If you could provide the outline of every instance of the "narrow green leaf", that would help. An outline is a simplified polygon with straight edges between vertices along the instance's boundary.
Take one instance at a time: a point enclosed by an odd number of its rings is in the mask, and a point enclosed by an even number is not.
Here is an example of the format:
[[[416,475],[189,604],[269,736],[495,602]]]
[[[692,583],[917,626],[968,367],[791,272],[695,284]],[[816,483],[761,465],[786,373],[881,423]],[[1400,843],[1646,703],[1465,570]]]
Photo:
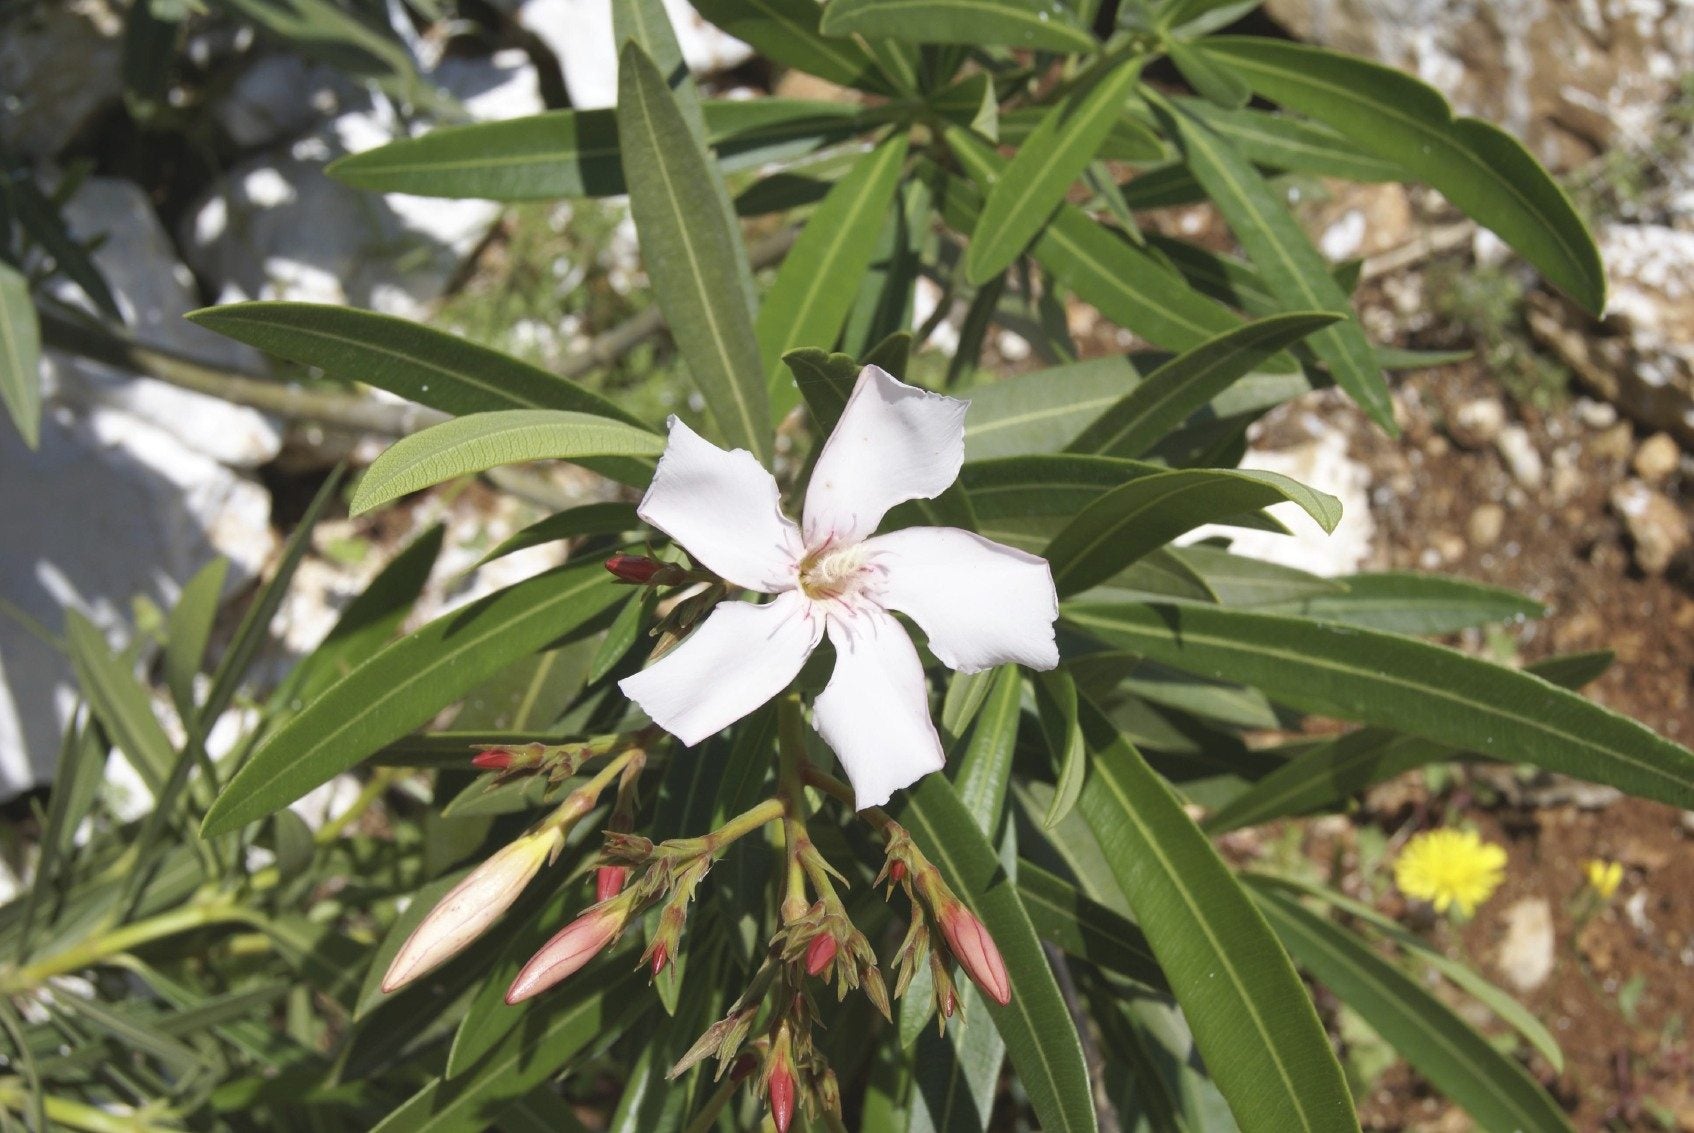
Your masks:
[[[1407,572],[1383,572],[1340,577],[1336,580],[1346,590],[1313,595],[1298,601],[1260,607],[1266,611],[1413,635],[1442,634],[1496,622],[1510,623],[1543,616],[1545,609],[1541,604],[1513,590],[1448,577]]]
[[[1237,110],[1245,107],[1252,97],[1251,89],[1246,82],[1226,65],[1222,65],[1188,44],[1171,41],[1167,46],[1167,54],[1182,76],[1195,91],[1211,103],[1228,110]]]
[[[985,694],[966,748],[954,777],[955,790],[961,803],[987,837],[994,837],[1003,813],[1021,709],[1022,677],[1017,665],[1006,665],[982,673]]]
[[[849,283],[862,277],[869,267],[877,238],[893,200],[907,150],[906,134],[897,132],[865,156],[840,180],[815,211],[780,268],[760,310],[755,329],[767,379],[772,416],[779,421],[800,399],[794,383],[785,380],[784,353],[795,347],[832,348],[849,314],[855,295]]]
[[[615,668],[635,644],[641,629],[651,614],[650,593],[637,592],[631,595],[612,622],[590,662],[587,674],[587,683],[592,684],[599,681]]]
[[[1217,603],[1228,606],[1260,607],[1301,600],[1316,595],[1337,594],[1346,592],[1346,584],[1292,568],[1230,553],[1226,550],[1202,544],[1169,549],[1170,554],[1195,573],[1215,595]]]
[[[781,359],[793,375],[795,387],[807,406],[817,437],[826,437],[832,432],[844,409],[860,368],[856,360],[846,354],[810,347],[787,351]]]
[[[1496,126],[1471,118],[1456,118],[1439,91],[1396,69],[1323,49],[1257,37],[1219,37],[1206,40],[1203,50],[1228,63],[1266,98],[1325,123],[1366,151],[1393,162],[1437,188],[1458,207],[1495,232],[1597,317],[1605,308],[1606,282],[1592,235],[1566,194],[1521,144]]]
[[[1114,322],[1163,347],[1180,350],[1195,346],[1241,323],[1230,311],[1198,292],[1160,258],[1102,228],[1093,218],[1074,206],[1061,205],[1031,247],[1031,255],[1059,281]],[[958,127],[948,126],[943,132],[948,145],[974,181],[991,189],[1005,164],[984,141]],[[981,205],[977,188],[957,178],[943,178],[937,196],[949,226],[966,233],[974,230]],[[1293,369],[1292,360],[1281,364],[1283,369]]]
[[[640,976],[629,972],[613,980],[583,981],[551,994],[533,1025],[510,1033],[462,1077],[451,1082],[435,1077],[376,1126],[374,1133],[481,1133],[510,1104],[552,1079],[570,1060],[588,1048],[610,1042],[650,1003]]]
[[[710,22],[754,48],[759,54],[788,67],[845,86],[861,87],[886,93],[886,85],[877,77],[873,61],[854,39],[820,34],[822,10],[815,0],[694,0],[694,8]]]
[[[474,413],[447,421],[399,440],[377,458],[359,481],[349,510],[355,516],[422,488],[503,465],[550,459],[578,461],[599,457],[657,457],[664,449],[663,438],[646,430],[601,417],[570,411],[529,409]],[[630,462],[627,483],[642,485],[652,476],[645,462]]]
[[[75,833],[94,803],[104,781],[107,750],[99,728],[85,718],[80,710],[67,722],[54,771],[54,781],[39,842],[39,853],[28,899],[16,937],[16,962],[27,961],[37,911],[50,903],[72,850]]]
[[[30,449],[38,446],[41,409],[39,328],[26,278],[8,264],[0,261],[0,395],[15,426]]]
[[[1380,727],[1367,727],[1327,740],[1305,750],[1209,815],[1203,824],[1208,833],[1217,833],[1263,823],[1279,817],[1306,814],[1339,804],[1358,792],[1417,767],[1465,757],[1464,751],[1450,745]],[[1580,663],[1590,655],[1577,655],[1573,658],[1557,657],[1527,666],[1527,671],[1563,688],[1579,688],[1594,672]]]
[[[1257,166],[1368,183],[1404,180],[1407,174],[1402,166],[1368,154],[1349,139],[1320,124],[1268,111],[1246,108],[1231,111],[1200,100],[1178,99],[1177,104],[1194,114]]]
[[[1141,928],[1120,914],[1081,893],[1076,887],[1024,858],[1018,862],[1018,890],[1038,934],[1070,955],[1162,991],[1169,987]]]
[[[1097,1130],[1081,1045],[1028,915],[995,852],[944,776],[931,775],[906,793],[898,818],[958,895],[980,917],[998,945],[1011,976],[1012,1000],[1005,1008],[991,1002],[984,1004],[1005,1042],[1012,1064],[1027,1092],[1040,1127],[1050,1133]]]
[[[1081,715],[1094,760],[1079,806],[1132,907],[1191,1027],[1199,1051],[1244,1133],[1357,1129],[1357,1119],[1339,1067],[1313,1006],[1287,957],[1227,866],[1183,811],[1172,792],[1106,718],[1085,701]]]
[[[1075,682],[1066,670],[1055,671],[1037,674],[1035,684],[1042,728],[1046,735],[1049,751],[1057,772],[1053,797],[1043,821],[1044,830],[1051,831],[1071,812],[1081,793],[1088,760],[1078,714],[1078,696]]]
[[[660,71],[639,44],[626,43],[620,51],[618,117],[631,212],[646,251],[645,264],[656,296],[721,437],[732,447],[744,448],[768,466],[773,444],[763,372],[750,313],[742,299],[738,263],[746,259],[739,233],[731,230],[714,197],[699,190],[715,174],[690,132]]]
[[[1196,526],[1288,500],[1298,503],[1327,532],[1340,520],[1340,501],[1277,474],[1244,470],[1183,469],[1135,479],[1105,494],[1080,513],[1052,539],[1044,555],[1052,565],[1055,583],[1061,596],[1077,593],[1106,580],[1134,560]]]
[[[597,562],[555,569],[488,596],[440,618],[382,650],[331,688],[267,740],[222,792],[205,819],[201,833],[207,838],[232,830],[280,808],[433,717],[436,712],[505,667],[588,622],[608,608],[621,594]]]
[[[1429,643],[1382,632],[1261,613],[1202,606],[1127,605],[1097,606],[1078,604],[1064,612],[1069,623],[1112,644],[1188,671],[1257,686],[1274,700],[1297,709],[1378,725],[1511,762],[1525,762],[1683,807],[1694,806],[1694,754],[1637,723],[1528,673],[1499,667]]]
[[[169,615],[163,661],[165,680],[180,718],[185,721],[193,719],[195,703],[194,680],[200,672],[221,598],[229,561],[220,557],[210,561],[189,579]]]
[[[153,713],[146,688],[135,677],[128,662],[112,655],[103,633],[75,609],[66,611],[65,636],[79,685],[92,710],[111,740],[154,794],[159,793],[176,763],[175,749]]]
[[[307,303],[254,301],[198,310],[185,316],[204,327],[291,361],[320,368],[334,378],[368,384],[451,415],[522,408],[554,409],[586,413],[639,425],[640,421],[609,401],[568,380],[501,353],[409,321],[349,308]]]
[[[1099,159],[1147,164],[1165,161],[1172,155],[1172,151],[1150,127],[1127,115],[1122,115],[1113,124],[1096,154]],[[1003,112],[998,116],[998,138],[968,120],[951,119],[959,125],[972,130],[985,139],[1018,148],[1035,131],[1049,113],[1045,106],[1023,106]]]
[[[1020,375],[973,387],[967,391],[971,405],[966,417],[966,459],[969,463],[1035,453],[1055,452],[1065,447],[1093,420],[1144,379],[1127,357],[1110,356]]]
[[[1183,111],[1173,111],[1168,119],[1194,176],[1205,188],[1274,295],[1289,309],[1330,311],[1351,316],[1350,299],[1330,275],[1329,268],[1277,195],[1248,161],[1202,123]],[[1371,347],[1356,319],[1351,318],[1310,336],[1310,347],[1331,370],[1337,383],[1389,433],[1397,433],[1388,392]]]
[[[1352,900],[1328,886],[1268,873],[1243,872],[1242,878],[1250,888],[1263,892],[1282,890],[1312,897],[1366,924],[1396,944],[1405,954],[1428,965],[1482,1004],[1516,1031],[1561,1074],[1564,1070],[1564,1055],[1553,1036],[1529,1010],[1509,993],[1490,983],[1462,961],[1448,957],[1437,945],[1425,940],[1363,902]]]
[[[1438,1089],[1470,1113],[1483,1128],[1538,1133],[1561,1133],[1571,1128],[1560,1109],[1515,1060],[1499,1052],[1458,1015],[1399,968],[1382,959],[1354,935],[1305,909],[1294,897],[1272,891],[1258,891],[1258,906],[1295,958],[1369,1024]]]
[[[499,544],[479,561],[481,565],[521,550],[555,541],[593,535],[614,535],[637,530],[641,526],[633,505],[619,502],[607,502],[580,505],[544,518],[518,531]]]
[[[982,46],[1002,45],[1076,53],[1091,53],[1099,45],[1070,9],[1044,0],[833,0],[825,9],[821,29],[825,34],[843,36],[859,33],[870,39],[890,38],[919,43],[954,43]]]
[[[401,139],[333,162],[325,171],[345,183],[368,190],[438,197],[515,201],[617,196],[626,192],[615,112],[609,109],[551,111],[515,119],[437,128],[416,138]],[[761,99],[759,108],[722,99],[701,102],[708,143],[714,147],[718,168],[729,171],[808,151],[849,137],[862,128],[860,108],[853,105],[791,99]]]
[[[1064,198],[1070,186],[1090,164],[1122,110],[1125,97],[1140,78],[1140,59],[1131,53],[1115,53],[1100,58],[1050,110],[995,179],[972,235],[965,262],[966,279],[978,287],[1004,271],[1019,255]]]
[[[1184,353],[1152,372],[1145,380],[1108,409],[1066,447],[1069,451],[1128,457],[1141,457],[1162,437],[1233,383],[1282,349],[1337,321],[1341,316],[1325,312],[1300,312],[1269,317],[1236,328]]]
[[[665,0],[624,0],[612,6],[614,43],[633,42],[649,55],[660,73],[665,76],[677,108],[693,136],[696,148],[711,164],[710,141],[703,115],[699,90],[672,25]],[[724,224],[731,232],[737,231],[736,215],[723,177],[714,175],[700,186],[715,198]],[[756,310],[758,299],[750,266],[745,256],[735,256],[731,262],[739,277],[743,299],[749,311]]]
[[[346,606],[328,634],[288,675],[272,698],[272,705],[284,713],[312,699],[385,645],[396,633],[424,587],[444,544],[445,528],[437,523],[413,540]]]

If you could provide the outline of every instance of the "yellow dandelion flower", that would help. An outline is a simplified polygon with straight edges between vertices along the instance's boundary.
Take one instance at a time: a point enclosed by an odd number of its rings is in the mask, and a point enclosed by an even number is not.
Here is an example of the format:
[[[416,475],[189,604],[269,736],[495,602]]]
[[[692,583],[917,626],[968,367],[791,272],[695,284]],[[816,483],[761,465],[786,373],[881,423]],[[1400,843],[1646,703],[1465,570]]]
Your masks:
[[[1623,868],[1620,862],[1592,859],[1584,863],[1584,871],[1589,887],[1603,900],[1609,900],[1614,896],[1621,884],[1623,877]]]
[[[1502,882],[1508,857],[1502,847],[1482,841],[1473,830],[1438,829],[1418,835],[1410,840],[1395,863],[1395,883],[1408,896],[1429,902],[1442,914],[1455,905],[1462,916],[1469,917],[1479,905],[1487,900]]]

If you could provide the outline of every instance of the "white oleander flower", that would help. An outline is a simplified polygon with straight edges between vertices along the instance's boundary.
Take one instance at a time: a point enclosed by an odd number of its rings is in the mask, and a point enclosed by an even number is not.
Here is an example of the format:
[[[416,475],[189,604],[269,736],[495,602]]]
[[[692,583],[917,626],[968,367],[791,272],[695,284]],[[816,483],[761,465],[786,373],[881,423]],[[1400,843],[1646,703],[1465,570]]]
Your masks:
[[[905,501],[937,497],[957,478],[963,462],[965,401],[921,390],[867,365],[816,463],[805,500],[803,528],[782,514],[777,483],[749,452],[721,450],[672,417],[668,444],[637,514],[675,540],[703,565],[734,585],[775,597],[767,603],[723,602],[685,642],[619,687],[660,726],[691,746],[725,728],[785,690],[826,633],[838,654],[832,677],[813,705],[813,724],[838,757],[853,786],[859,808],[883,804],[891,794],[944,765],[941,743],[930,718],[925,680],[916,648],[892,612],[904,613],[925,632],[933,655],[955,671],[970,673],[1013,662],[1041,670],[1056,667],[1057,596],[1046,560],[961,529],[918,526],[873,536],[888,510]]]

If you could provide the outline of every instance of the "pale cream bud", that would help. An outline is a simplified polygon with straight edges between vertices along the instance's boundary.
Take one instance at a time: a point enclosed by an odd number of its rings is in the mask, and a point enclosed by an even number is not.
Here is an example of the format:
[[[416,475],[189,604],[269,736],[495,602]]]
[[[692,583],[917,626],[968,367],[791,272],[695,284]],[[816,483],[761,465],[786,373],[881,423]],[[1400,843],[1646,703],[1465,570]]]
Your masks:
[[[516,839],[485,861],[443,897],[415,929],[395,957],[384,978],[381,989],[386,993],[393,991],[442,964],[479,937],[506,911],[562,842],[561,832],[555,827]]]

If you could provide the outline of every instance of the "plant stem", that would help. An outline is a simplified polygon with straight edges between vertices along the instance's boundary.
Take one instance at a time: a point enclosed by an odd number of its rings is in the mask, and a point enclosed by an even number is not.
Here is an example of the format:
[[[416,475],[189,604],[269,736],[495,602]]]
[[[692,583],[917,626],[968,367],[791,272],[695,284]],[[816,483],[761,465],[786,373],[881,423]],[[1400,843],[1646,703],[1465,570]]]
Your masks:
[[[314,835],[314,842],[318,845],[324,845],[333,841],[368,811],[387,790],[403,773],[399,768],[381,767],[376,769],[359,794],[344,812],[325,822]]]
[[[208,925],[231,922],[251,923],[253,916],[226,897],[193,904],[101,933],[60,953],[0,975],[0,994],[32,990],[51,978],[89,968],[138,946]]]
[[[813,787],[835,798],[851,808],[856,805],[856,797],[851,785],[808,764],[802,771],[803,779],[806,785]],[[894,823],[892,819],[882,807],[868,807],[855,813],[878,830],[884,830]]]
[[[779,752],[778,796],[788,807],[783,826],[787,867],[785,891],[781,906],[781,919],[785,923],[803,917],[808,907],[802,851],[810,843],[805,830],[803,775],[807,765],[804,746],[804,725],[798,698],[790,695],[779,702],[778,748]]]

